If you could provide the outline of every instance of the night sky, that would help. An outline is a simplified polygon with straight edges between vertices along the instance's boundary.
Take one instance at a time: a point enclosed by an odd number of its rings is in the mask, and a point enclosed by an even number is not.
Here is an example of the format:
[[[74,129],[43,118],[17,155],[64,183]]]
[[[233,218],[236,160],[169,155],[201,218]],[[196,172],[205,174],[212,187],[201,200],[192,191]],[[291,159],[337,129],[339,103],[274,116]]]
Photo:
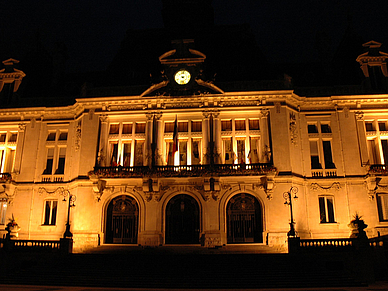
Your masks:
[[[113,1],[93,0],[20,0],[4,2],[1,9],[0,54],[2,58],[21,58],[36,40],[38,35],[49,54],[58,41],[66,44],[68,52],[67,71],[81,71],[104,70],[111,61],[118,49],[127,29],[163,28],[161,12],[162,6],[161,0],[121,0]],[[355,1],[345,0],[300,0],[296,1],[274,0],[269,1],[249,0],[213,0],[215,25],[249,23],[256,37],[257,43],[268,59],[277,62],[297,62],[315,59],[315,39],[317,32],[326,34],[331,44],[333,54],[343,36],[348,23],[347,16],[350,10],[354,31],[366,41],[373,40],[383,43],[382,51],[388,52],[388,22],[387,18],[388,0]]]

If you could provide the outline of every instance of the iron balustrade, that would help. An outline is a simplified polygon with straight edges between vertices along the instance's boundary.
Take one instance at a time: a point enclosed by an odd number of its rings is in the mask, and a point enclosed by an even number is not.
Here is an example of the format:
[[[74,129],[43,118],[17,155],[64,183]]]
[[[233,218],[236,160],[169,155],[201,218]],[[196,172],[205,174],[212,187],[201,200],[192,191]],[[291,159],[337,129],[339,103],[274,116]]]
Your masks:
[[[384,164],[374,164],[376,165],[371,165],[369,169],[369,173],[372,174],[388,175],[388,167]]]
[[[171,165],[150,167],[146,166],[122,167],[123,166],[111,167],[95,167],[94,170],[89,173],[89,175],[96,175],[100,177],[113,178],[141,178],[145,176],[183,177],[214,175],[223,176],[232,175],[256,175],[276,171],[272,164],[268,163],[260,163],[256,164],[226,164],[204,165],[183,165],[175,166]]]

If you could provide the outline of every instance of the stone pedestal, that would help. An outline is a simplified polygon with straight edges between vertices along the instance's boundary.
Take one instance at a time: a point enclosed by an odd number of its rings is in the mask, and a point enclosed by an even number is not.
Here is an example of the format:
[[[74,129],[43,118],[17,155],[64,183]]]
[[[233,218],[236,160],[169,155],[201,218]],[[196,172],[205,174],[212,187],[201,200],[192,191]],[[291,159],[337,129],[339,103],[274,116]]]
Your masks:
[[[203,247],[210,248],[217,248],[222,247],[221,238],[221,234],[218,232],[207,232],[203,234],[201,238],[201,244]]]

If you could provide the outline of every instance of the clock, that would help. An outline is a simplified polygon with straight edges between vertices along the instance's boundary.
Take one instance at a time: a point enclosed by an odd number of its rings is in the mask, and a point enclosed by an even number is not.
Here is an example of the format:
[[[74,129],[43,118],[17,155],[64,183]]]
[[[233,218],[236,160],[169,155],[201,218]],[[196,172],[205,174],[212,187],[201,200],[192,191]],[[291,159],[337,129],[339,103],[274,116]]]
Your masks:
[[[186,84],[190,81],[191,77],[191,74],[186,70],[182,69],[175,73],[174,78],[177,84],[181,85],[185,85]]]

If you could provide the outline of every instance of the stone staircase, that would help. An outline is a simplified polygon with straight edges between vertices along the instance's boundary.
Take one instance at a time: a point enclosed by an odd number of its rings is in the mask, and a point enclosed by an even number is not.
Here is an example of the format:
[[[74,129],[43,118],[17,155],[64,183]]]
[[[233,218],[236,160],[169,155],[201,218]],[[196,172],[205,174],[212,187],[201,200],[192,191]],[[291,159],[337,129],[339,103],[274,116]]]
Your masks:
[[[298,256],[282,253],[275,254],[261,253],[244,253],[236,251],[228,253],[225,249],[220,252],[195,248],[182,249],[171,247],[163,247],[156,249],[118,249],[109,252],[102,249],[86,254],[72,254],[65,256],[57,254],[38,254],[24,253],[7,254],[1,257],[0,281],[4,284],[48,285],[59,286],[119,287],[134,288],[173,288],[224,289],[273,288],[332,287],[359,286],[365,283],[356,280],[356,276],[346,269],[343,262],[317,254],[305,256]]]

